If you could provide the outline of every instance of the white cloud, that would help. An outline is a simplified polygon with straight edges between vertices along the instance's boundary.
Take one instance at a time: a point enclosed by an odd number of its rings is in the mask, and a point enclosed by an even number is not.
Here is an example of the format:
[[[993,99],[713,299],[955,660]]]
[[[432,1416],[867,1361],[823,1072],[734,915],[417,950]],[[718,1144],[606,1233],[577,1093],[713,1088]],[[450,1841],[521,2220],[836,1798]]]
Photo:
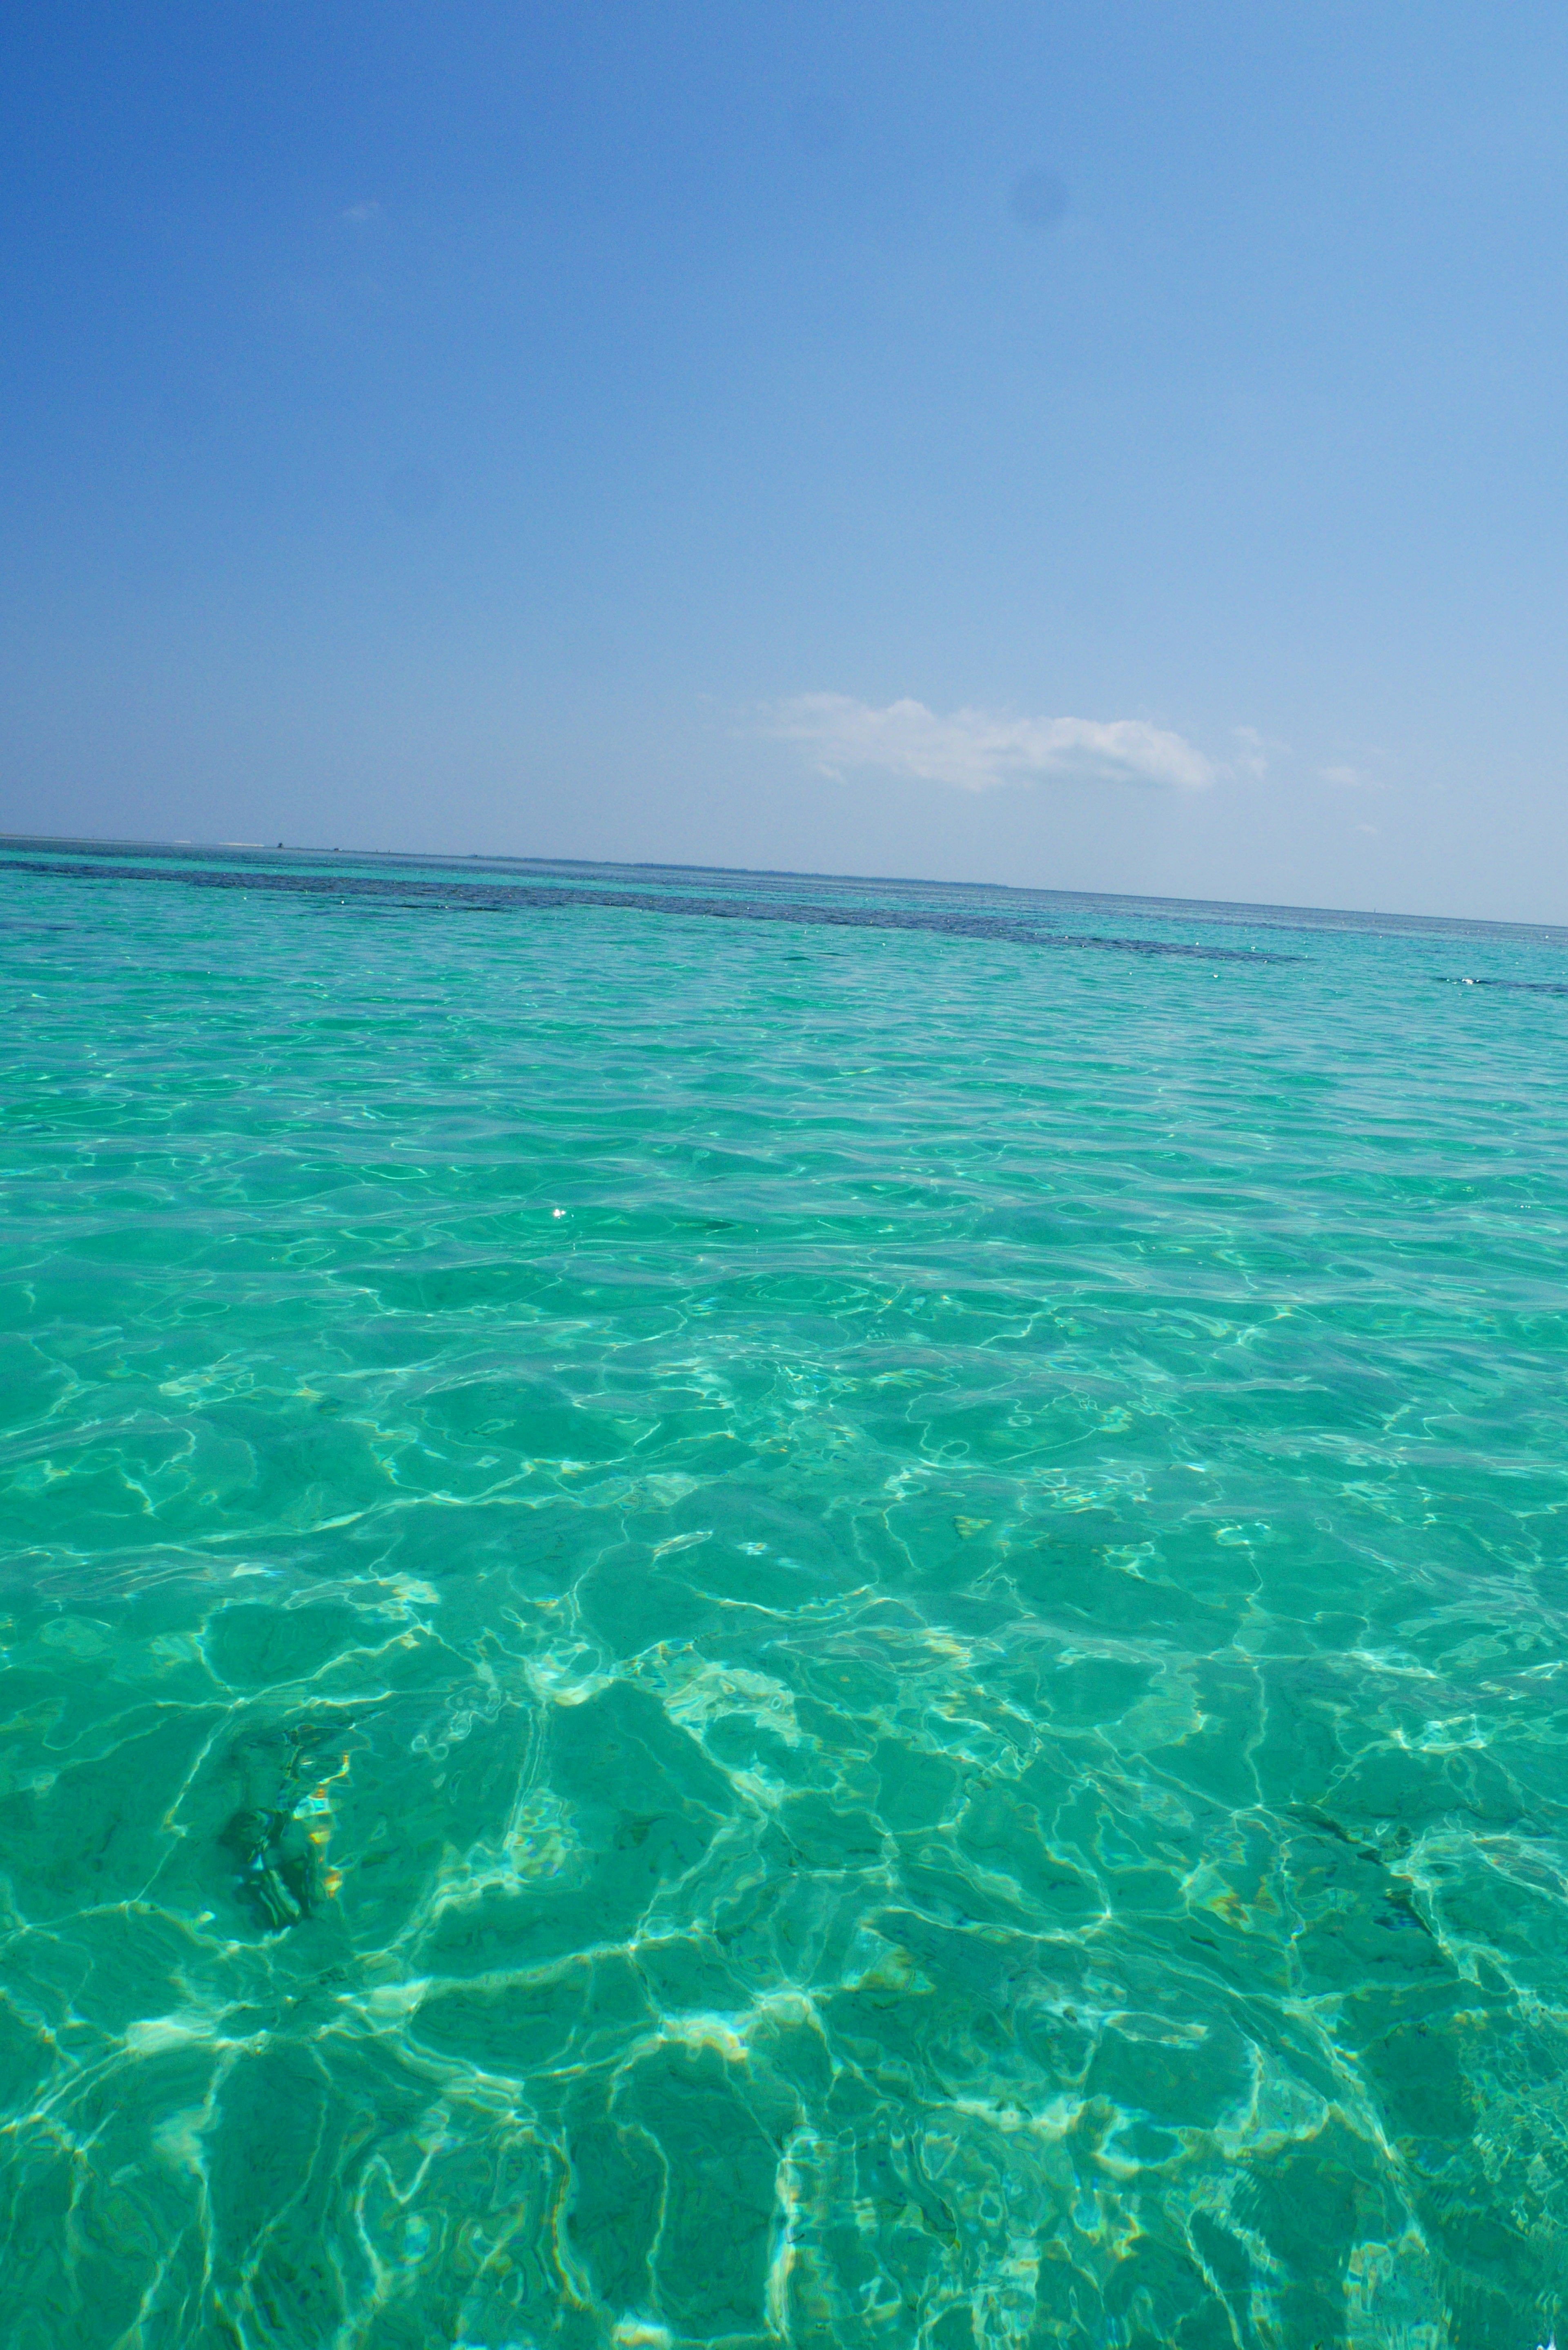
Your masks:
[[[368,224],[380,216],[381,207],[378,201],[367,199],[356,203],[343,210],[342,218],[347,222],[357,224]]]
[[[1363,786],[1368,780],[1360,770],[1346,764],[1331,764],[1319,770],[1320,779],[1336,786],[1352,788]]]
[[[1030,719],[967,707],[945,716],[909,698],[879,708],[837,693],[801,694],[768,706],[763,714],[764,731],[807,749],[820,773],[836,776],[848,768],[866,767],[974,791],[1053,775],[1095,776],[1191,790],[1210,785],[1220,771],[1182,735],[1139,720]]]
[[[1257,779],[1262,779],[1268,772],[1267,750],[1282,746],[1270,744],[1258,729],[1239,724],[1232,731],[1238,745],[1237,764],[1242,772]]]

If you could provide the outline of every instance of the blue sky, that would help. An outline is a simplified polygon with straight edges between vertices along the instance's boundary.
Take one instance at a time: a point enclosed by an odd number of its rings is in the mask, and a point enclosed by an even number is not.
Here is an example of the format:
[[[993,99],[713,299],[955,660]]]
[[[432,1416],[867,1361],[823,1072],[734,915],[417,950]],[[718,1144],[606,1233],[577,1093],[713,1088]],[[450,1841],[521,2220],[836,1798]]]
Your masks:
[[[1568,764],[1563,725],[1568,25],[1561,10],[1402,5],[222,5],[58,9],[15,20],[0,100],[0,469],[9,522],[1,553],[0,825],[8,830],[765,865],[1568,920]]]

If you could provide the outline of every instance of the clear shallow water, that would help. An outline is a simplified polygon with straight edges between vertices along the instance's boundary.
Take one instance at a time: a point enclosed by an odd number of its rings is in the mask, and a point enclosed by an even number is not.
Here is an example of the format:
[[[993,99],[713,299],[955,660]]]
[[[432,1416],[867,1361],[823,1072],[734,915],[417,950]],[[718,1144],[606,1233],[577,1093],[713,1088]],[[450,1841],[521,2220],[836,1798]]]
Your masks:
[[[10,2350],[680,2344],[1533,2347],[1568,2302],[1568,1467],[1563,1388],[1568,1224],[1568,937],[1447,925],[733,875],[105,852],[14,842],[1,854],[5,1706],[0,1707],[0,2337]]]

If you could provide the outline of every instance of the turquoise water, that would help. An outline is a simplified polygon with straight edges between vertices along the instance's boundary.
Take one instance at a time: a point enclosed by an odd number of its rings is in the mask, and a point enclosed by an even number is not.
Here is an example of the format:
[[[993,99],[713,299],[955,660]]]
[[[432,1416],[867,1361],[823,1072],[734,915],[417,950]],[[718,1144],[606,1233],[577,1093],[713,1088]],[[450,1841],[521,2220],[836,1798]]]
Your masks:
[[[1568,2311],[1568,935],[1365,919],[717,874],[10,846],[0,856],[5,988],[0,1391],[4,1434],[0,2344],[47,2350],[525,2350],[547,2345],[1276,2345],[1531,2350]]]

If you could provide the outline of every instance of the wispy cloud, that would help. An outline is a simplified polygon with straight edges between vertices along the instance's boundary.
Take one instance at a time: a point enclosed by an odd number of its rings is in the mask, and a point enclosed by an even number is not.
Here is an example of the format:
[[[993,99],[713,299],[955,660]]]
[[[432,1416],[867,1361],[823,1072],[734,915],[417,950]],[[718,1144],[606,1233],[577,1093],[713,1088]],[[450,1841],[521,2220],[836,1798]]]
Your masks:
[[[1235,763],[1241,772],[1260,780],[1267,774],[1269,765],[1268,751],[1281,746],[1270,744],[1258,729],[1241,724],[1232,730],[1238,746]]]
[[[1182,735],[1139,720],[1035,719],[968,707],[942,716],[912,698],[877,707],[838,693],[796,695],[765,707],[763,731],[803,746],[821,773],[836,776],[852,768],[870,768],[973,791],[1053,775],[1087,776],[1189,790],[1207,788],[1220,771]]]
[[[382,207],[377,200],[366,199],[356,203],[343,209],[342,217],[346,222],[358,225],[364,225],[373,222],[380,216]]]

